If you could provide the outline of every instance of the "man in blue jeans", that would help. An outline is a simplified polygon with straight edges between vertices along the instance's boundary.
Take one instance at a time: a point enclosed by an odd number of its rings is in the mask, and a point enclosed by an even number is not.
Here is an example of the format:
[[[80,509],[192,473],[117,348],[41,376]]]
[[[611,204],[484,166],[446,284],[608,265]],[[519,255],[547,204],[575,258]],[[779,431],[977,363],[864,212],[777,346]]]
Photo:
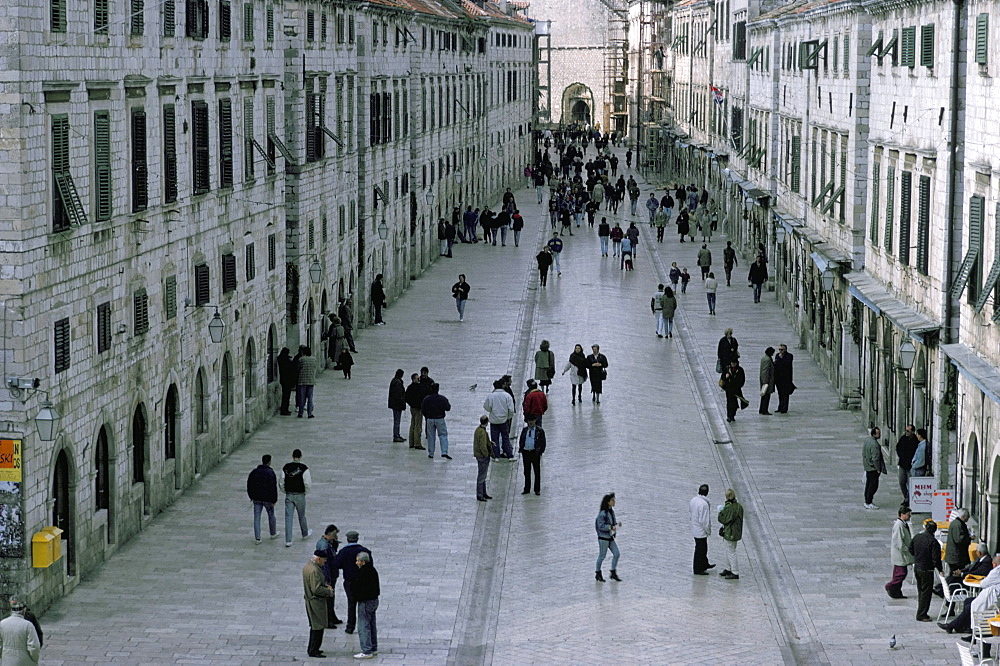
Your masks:
[[[371,557],[369,553],[359,552],[356,557],[357,577],[354,582],[354,593],[357,604],[358,616],[357,626],[360,642],[361,652],[355,655],[356,659],[371,659],[378,652],[378,644],[376,618],[376,612],[379,605],[380,586],[378,573],[371,561]]]
[[[285,547],[291,547],[292,543],[291,538],[293,514],[297,512],[302,538],[306,539],[314,533],[307,527],[306,510],[306,496],[311,486],[311,477],[308,467],[300,462],[302,453],[299,449],[295,449],[292,454],[293,461],[283,466],[283,473],[279,483],[281,489],[285,494]]]
[[[422,401],[421,412],[425,420],[426,428],[428,457],[434,459],[436,435],[440,440],[442,457],[448,460],[453,459],[448,454],[448,442],[447,429],[445,421],[446,412],[451,410],[451,406],[447,398],[439,393],[439,386],[436,382],[430,386],[430,393]]]
[[[253,504],[253,525],[255,542],[258,546],[261,542],[261,513],[266,510],[268,516],[270,539],[277,539],[276,520],[274,510],[274,505],[277,501],[277,479],[274,471],[270,466],[272,456],[264,454],[260,465],[250,472],[247,479],[247,493]]]

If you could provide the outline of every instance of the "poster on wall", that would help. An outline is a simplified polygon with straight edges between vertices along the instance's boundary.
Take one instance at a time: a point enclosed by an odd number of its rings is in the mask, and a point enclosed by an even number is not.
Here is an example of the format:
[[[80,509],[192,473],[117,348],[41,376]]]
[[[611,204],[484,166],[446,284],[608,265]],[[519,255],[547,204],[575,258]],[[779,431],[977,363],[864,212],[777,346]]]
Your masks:
[[[0,481],[16,482],[19,483],[22,481],[22,440],[16,440],[0,439]]]
[[[24,558],[24,527],[21,509],[22,500],[21,491],[22,484],[9,481],[0,481],[0,558]]]

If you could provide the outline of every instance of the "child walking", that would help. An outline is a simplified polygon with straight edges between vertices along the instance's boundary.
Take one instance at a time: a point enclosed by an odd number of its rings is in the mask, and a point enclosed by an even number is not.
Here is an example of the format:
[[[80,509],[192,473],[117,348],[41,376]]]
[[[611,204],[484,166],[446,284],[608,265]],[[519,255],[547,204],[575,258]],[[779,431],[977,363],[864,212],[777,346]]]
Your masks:
[[[346,379],[351,379],[351,368],[354,364],[354,360],[349,350],[345,348],[341,353],[338,360],[340,368],[341,368]]]

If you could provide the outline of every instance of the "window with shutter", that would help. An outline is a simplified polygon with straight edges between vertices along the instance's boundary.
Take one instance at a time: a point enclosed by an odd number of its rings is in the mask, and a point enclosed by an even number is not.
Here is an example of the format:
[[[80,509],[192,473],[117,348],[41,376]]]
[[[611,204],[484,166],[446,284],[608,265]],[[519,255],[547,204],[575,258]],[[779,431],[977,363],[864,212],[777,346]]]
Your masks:
[[[250,243],[245,246],[245,274],[247,283],[255,278],[256,269],[255,264],[255,250],[254,243]]]
[[[336,24],[336,41],[339,45],[345,43],[346,39],[346,28],[345,15],[338,13],[335,18]]]
[[[144,32],[144,0],[130,0],[130,7],[131,11],[130,20],[130,32],[131,36],[141,36]]]
[[[161,9],[162,14],[163,37],[174,37],[176,28],[176,4],[175,0],[163,0]]]
[[[233,132],[232,103],[231,99],[221,99],[219,103],[219,131],[220,153],[220,188],[229,188],[233,187],[234,177]]]
[[[55,373],[60,373],[68,369],[71,364],[71,345],[70,322],[69,318],[64,318],[55,322],[54,327],[54,369]]]
[[[195,39],[202,40],[208,38],[209,26],[209,19],[208,0],[185,0],[186,14],[186,36]]]
[[[236,259],[234,254],[224,254],[222,257],[222,294],[233,292],[237,288],[236,265]]]
[[[974,305],[980,296],[981,276],[982,232],[985,207],[985,200],[982,196],[974,195],[969,199],[968,238],[968,249],[953,286],[951,294],[953,299],[958,300],[966,286],[968,286],[967,302]]]
[[[174,105],[170,104],[163,107],[163,165],[164,203],[176,202],[178,196],[176,134],[176,114]]]
[[[176,276],[172,275],[165,278],[164,291],[164,308],[165,318],[168,320],[175,318],[177,314],[177,287]]]
[[[275,127],[276,123],[275,116],[275,99],[272,95],[266,98],[266,125],[267,137],[266,141],[267,167],[267,175],[274,175],[275,171],[276,149],[273,139],[275,135]]]
[[[886,189],[885,216],[885,237],[884,247],[887,255],[892,255],[893,247],[895,219],[894,214],[895,176],[895,167],[889,166],[887,170]]]
[[[935,29],[935,28],[934,23],[921,26],[921,41],[920,66],[930,67],[934,66]]]
[[[193,152],[192,167],[193,193],[197,195],[207,193],[210,189],[210,159],[209,136],[209,116],[207,103],[202,100],[192,101],[192,132]]]
[[[269,4],[266,11],[266,41],[270,42],[274,42],[274,6]]]
[[[254,5],[252,4],[252,0],[247,0],[244,5],[244,20],[243,33],[244,41],[251,42],[254,40]]]
[[[307,227],[308,249],[311,250],[315,248],[315,225],[313,221],[309,221]]]
[[[94,33],[98,35],[108,35],[109,21],[109,0],[95,0],[94,7]]]
[[[134,335],[142,335],[149,331],[148,305],[148,297],[145,290],[138,290],[133,294],[134,316]]]
[[[843,40],[843,70],[844,74],[849,76],[850,72],[850,39],[849,35],[844,35]]]
[[[67,21],[66,0],[49,0],[50,18],[50,31],[54,33],[65,33],[67,30]]]
[[[221,42],[228,42],[231,40],[232,30],[231,26],[232,22],[231,0],[219,0],[218,10],[219,14],[219,33],[218,37]]]
[[[908,171],[902,171],[900,181],[899,240],[898,252],[897,255],[901,264],[906,265],[910,265],[910,232],[911,210],[912,178],[912,172]]]
[[[982,65],[986,65],[988,61],[988,33],[989,13],[981,13],[976,17],[975,36],[975,63]]]
[[[65,179],[69,174],[69,122],[67,114],[56,114],[51,117],[52,167],[53,191],[53,230],[58,232],[68,229],[71,224],[68,208],[69,204],[64,198],[62,188],[58,187],[59,179]]]
[[[322,11],[320,19],[320,39],[321,43],[325,44],[327,40],[328,33],[327,28],[327,14]]]
[[[918,183],[918,218],[916,267],[918,272],[924,275],[928,275],[929,261],[930,221],[930,180],[929,176],[920,175]]]
[[[253,114],[254,108],[253,98],[245,98],[243,101],[243,134],[244,138],[243,145],[244,177],[246,181],[252,181],[254,178],[254,118]]]
[[[110,115],[109,111],[95,111],[94,116],[94,152],[95,174],[95,220],[100,221],[106,221],[111,219],[112,213],[112,183],[111,160]]]
[[[200,264],[195,266],[195,306],[202,306],[210,302],[210,270],[208,264]]]
[[[268,237],[268,270],[273,271],[276,267],[276,238],[275,234],[270,234]]]
[[[110,349],[111,345],[111,311],[110,302],[106,302],[98,305],[96,318],[97,328],[96,342],[97,346],[97,353],[100,354]]]
[[[914,67],[916,63],[915,53],[916,41],[916,26],[910,26],[902,28],[902,42],[901,65],[907,67]]]
[[[324,213],[321,220],[321,241],[325,244],[328,238],[328,219],[326,214]]]
[[[348,44],[354,44],[356,40],[355,29],[355,19],[354,15],[350,15],[348,19]]]
[[[347,232],[346,224],[346,215],[345,206],[341,205],[338,208],[338,234],[342,236]]]
[[[880,164],[876,162],[873,166],[872,175],[871,217],[869,235],[870,241],[873,247],[877,247],[879,240],[879,212]]]
[[[980,296],[975,305],[976,311],[979,312],[983,309],[992,292],[994,303],[994,313],[1000,312],[1000,223],[995,222],[1000,219],[1000,203],[998,203],[995,210],[994,237],[994,263],[983,286]],[[995,322],[997,317],[995,313],[994,320]]]
[[[146,115],[144,109],[138,108],[133,108],[131,114],[131,131],[132,149],[131,153],[132,165],[132,212],[144,210],[148,207],[148,178],[146,128]]]
[[[306,40],[309,42],[313,42],[315,38],[315,14],[313,10],[308,10],[306,14]]]

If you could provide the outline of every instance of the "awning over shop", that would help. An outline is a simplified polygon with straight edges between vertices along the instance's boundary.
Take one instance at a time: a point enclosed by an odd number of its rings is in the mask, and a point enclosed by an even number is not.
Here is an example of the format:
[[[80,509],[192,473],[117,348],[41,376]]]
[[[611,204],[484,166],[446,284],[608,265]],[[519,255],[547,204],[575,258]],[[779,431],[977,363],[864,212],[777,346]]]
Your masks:
[[[941,326],[932,319],[921,314],[895,297],[878,281],[863,271],[853,271],[843,276],[850,286],[849,290],[851,294],[878,315],[884,315],[897,327],[906,332],[909,336],[922,343],[926,333],[940,330]]]
[[[962,375],[978,388],[993,401],[1000,404],[1000,372],[995,367],[985,360],[964,344],[958,343],[956,344],[941,345],[941,348]]]
[[[810,254],[810,257],[821,273],[825,272],[829,267],[832,262],[829,258],[815,251]]]

